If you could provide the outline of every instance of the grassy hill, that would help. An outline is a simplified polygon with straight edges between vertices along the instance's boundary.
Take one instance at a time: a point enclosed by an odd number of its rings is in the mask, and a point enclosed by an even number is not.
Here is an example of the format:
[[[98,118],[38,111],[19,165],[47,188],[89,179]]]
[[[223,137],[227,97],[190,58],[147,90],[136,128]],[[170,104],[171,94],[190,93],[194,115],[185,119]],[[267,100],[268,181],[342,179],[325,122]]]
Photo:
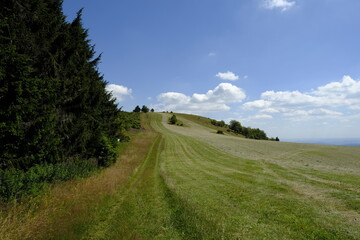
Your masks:
[[[173,191],[191,207],[191,212],[196,213],[200,221],[189,225],[198,225],[205,237],[215,236],[233,239],[353,239],[359,238],[360,196],[360,148],[262,141],[238,138],[231,136],[213,135],[208,127],[186,120],[192,118],[180,118],[189,128],[183,128],[166,124],[167,115],[163,115],[162,123],[153,128],[163,133],[168,139],[168,143],[161,156],[162,167],[165,180]],[[211,226],[212,231],[206,227]],[[192,222],[188,219],[184,222]]]
[[[196,115],[180,113],[175,114],[181,118],[179,119],[184,119],[188,120],[192,123],[195,123],[201,126],[214,130],[211,132],[216,133],[218,130],[223,131],[224,134],[234,136],[240,137],[244,138],[244,136],[240,134],[237,134],[231,131],[226,131],[230,128],[226,127],[222,127],[211,124],[211,121],[212,119],[205,117]]]
[[[208,119],[191,115],[176,114],[184,126],[171,125],[167,123],[170,114],[147,113],[142,115],[145,131],[137,133],[132,142],[123,150],[126,154],[117,164],[89,180],[81,180],[62,185],[61,189],[67,197],[57,202],[57,186],[46,197],[43,204],[38,205],[42,210],[34,210],[24,218],[16,217],[0,218],[0,234],[0,239],[360,239],[360,158],[360,148],[250,140],[229,135],[214,134],[215,126],[210,126]],[[92,190],[93,198],[89,197],[89,192],[100,180],[107,188]],[[76,184],[76,192],[72,187]],[[66,214],[66,209],[72,213]],[[32,223],[37,223],[32,229]],[[50,212],[49,216],[44,213]]]

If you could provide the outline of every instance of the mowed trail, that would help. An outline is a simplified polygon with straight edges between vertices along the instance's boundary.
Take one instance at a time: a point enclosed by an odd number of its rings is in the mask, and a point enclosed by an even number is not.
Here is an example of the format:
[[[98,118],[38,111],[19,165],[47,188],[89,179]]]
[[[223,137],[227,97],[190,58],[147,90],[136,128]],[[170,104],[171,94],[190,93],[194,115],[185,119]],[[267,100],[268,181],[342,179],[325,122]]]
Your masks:
[[[192,216],[181,215],[187,224],[181,224],[182,232],[189,234],[196,229],[197,238],[208,239],[213,237],[218,239],[360,239],[360,201],[359,148],[353,148],[248,140],[235,137],[214,134],[212,130],[181,118],[179,119],[185,123],[185,127],[167,125],[168,114],[162,114],[162,121],[152,121],[153,128],[164,135],[164,148],[160,155],[161,173],[167,187],[177,199],[184,204]]]
[[[66,198],[58,199],[56,194],[50,193],[49,198],[55,200],[48,206],[43,204],[40,213],[49,209],[56,209],[42,222],[41,228],[30,228],[32,221],[19,221],[18,227],[28,226],[29,231],[26,237],[22,231],[14,237],[4,239],[91,239],[95,240],[132,239],[299,239],[360,239],[360,197],[359,148],[348,148],[264,141],[254,141],[231,136],[216,135],[213,130],[197,124],[179,116],[178,118],[185,123],[184,127],[168,125],[169,114],[148,113],[141,116],[145,128],[144,132],[138,135],[117,164],[85,181],[78,181],[75,192],[66,183],[61,189],[61,193],[68,193]],[[35,212],[36,220],[44,216]]]

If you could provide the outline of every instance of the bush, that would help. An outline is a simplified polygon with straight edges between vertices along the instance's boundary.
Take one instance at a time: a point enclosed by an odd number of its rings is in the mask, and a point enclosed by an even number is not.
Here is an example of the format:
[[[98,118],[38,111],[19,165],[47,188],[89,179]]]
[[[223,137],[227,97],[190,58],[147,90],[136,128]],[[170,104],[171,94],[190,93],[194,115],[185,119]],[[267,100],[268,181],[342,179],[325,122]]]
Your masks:
[[[173,116],[169,119],[169,123],[172,124],[176,124],[178,120],[177,121],[176,115],[171,115]]]
[[[219,127],[225,127],[226,125],[224,121],[223,120],[219,121],[213,119],[209,122],[211,122],[211,124]]]
[[[36,165],[25,171],[19,169],[11,168],[4,170],[0,170],[0,199],[4,201],[8,201],[12,199],[20,199],[25,196],[33,196],[37,195],[47,186],[52,183],[62,181],[68,180],[80,177],[87,177],[98,168],[98,164],[95,159],[81,160],[77,160],[73,159],[72,161],[55,164],[42,164]]]
[[[217,130],[217,134],[223,134],[225,133],[221,130]]]
[[[116,161],[116,152],[112,144],[109,139],[105,136],[102,136],[100,140],[99,145],[98,151],[99,151],[97,155],[99,156],[98,158],[98,162],[99,166],[107,167],[109,166]]]

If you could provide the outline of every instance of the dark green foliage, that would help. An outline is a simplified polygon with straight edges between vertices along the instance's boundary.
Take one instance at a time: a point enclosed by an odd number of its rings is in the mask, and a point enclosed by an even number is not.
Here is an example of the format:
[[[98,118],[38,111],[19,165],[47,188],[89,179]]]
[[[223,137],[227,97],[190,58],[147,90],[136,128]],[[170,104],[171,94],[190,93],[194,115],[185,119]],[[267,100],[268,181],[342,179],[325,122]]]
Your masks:
[[[137,105],[133,111],[134,112],[140,112],[141,110],[139,106]]]
[[[118,130],[125,131],[127,131],[131,129],[132,128],[139,129],[141,128],[140,117],[140,113],[135,112],[131,112],[119,111],[118,116],[116,122],[118,125]]]
[[[141,111],[145,113],[149,112],[149,108],[147,106],[143,105],[141,109]]]
[[[277,137],[276,136],[275,141],[279,141],[281,140]]]
[[[173,116],[169,118],[169,124],[176,124],[178,120],[177,119],[176,115],[171,115]]]
[[[0,169],[6,171],[10,168],[17,177],[17,171],[27,172],[35,166],[52,165],[57,166],[76,158],[75,165],[77,161],[99,161],[96,165],[106,166],[115,161],[114,149],[117,142],[119,124],[117,120],[119,111],[110,93],[105,90],[106,83],[96,67],[101,57],[96,57],[94,47],[89,42],[87,30],[83,28],[81,21],[81,10],[70,24],[65,21],[60,0],[31,0],[27,1],[5,0],[0,2],[0,159]]]
[[[7,200],[18,198],[29,195],[37,195],[45,187],[51,183],[73,179],[79,177],[86,177],[97,169],[97,160],[93,159],[88,160],[79,160],[54,164],[40,164],[32,167],[26,171],[14,168],[10,168],[5,170],[0,170],[0,199],[8,201]]]
[[[211,120],[211,124],[212,124],[216,126],[222,127],[226,127],[226,125],[224,121],[223,120],[219,121],[213,119]]]
[[[258,128],[243,127],[240,122],[239,122],[235,120],[231,120],[230,122],[229,129],[238,134],[241,134],[247,138],[262,140],[268,140],[268,138],[266,134],[263,130],[261,130]]]
[[[236,133],[240,134],[242,133],[242,129],[243,129],[240,123],[241,122],[239,122],[235,120],[231,120],[230,123],[229,128]]]
[[[151,112],[154,112],[154,109],[152,107]]]
[[[217,130],[217,134],[223,134],[225,133],[221,130]]]
[[[245,136],[248,138],[262,140],[268,140],[268,138],[266,134],[263,130],[261,130],[258,128],[255,129],[251,128],[247,128],[248,130],[248,134]]]
[[[140,129],[141,128],[140,117],[140,113],[134,112],[129,112],[119,111],[117,120],[118,128],[117,137],[119,142],[127,142],[131,139],[130,138],[127,134],[127,130],[128,131],[132,128],[136,129]]]

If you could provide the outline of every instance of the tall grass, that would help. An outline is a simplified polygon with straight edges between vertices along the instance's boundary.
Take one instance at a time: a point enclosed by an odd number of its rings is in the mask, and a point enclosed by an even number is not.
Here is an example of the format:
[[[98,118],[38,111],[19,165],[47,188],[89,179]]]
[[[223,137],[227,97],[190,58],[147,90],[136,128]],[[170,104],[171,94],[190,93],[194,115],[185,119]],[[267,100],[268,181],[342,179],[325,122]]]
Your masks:
[[[17,201],[12,201],[0,204],[0,239],[12,240],[13,239],[67,239],[80,239],[84,232],[88,231],[90,227],[97,218],[101,217],[99,213],[103,206],[107,206],[114,195],[124,187],[146,156],[153,141],[155,135],[145,126],[146,129],[132,133],[130,142],[119,145],[117,150],[120,156],[115,164],[96,173],[86,178],[77,178],[64,182],[58,182],[46,188],[39,195],[29,198],[25,201],[21,202]],[[146,122],[143,115],[141,121]]]
[[[20,200],[28,196],[35,196],[37,195],[52,183],[78,178],[87,177],[98,168],[97,160],[93,159],[81,160],[66,162],[55,164],[42,164],[36,165],[25,171],[18,169],[12,168],[4,170],[0,170],[0,197],[3,201]]]

